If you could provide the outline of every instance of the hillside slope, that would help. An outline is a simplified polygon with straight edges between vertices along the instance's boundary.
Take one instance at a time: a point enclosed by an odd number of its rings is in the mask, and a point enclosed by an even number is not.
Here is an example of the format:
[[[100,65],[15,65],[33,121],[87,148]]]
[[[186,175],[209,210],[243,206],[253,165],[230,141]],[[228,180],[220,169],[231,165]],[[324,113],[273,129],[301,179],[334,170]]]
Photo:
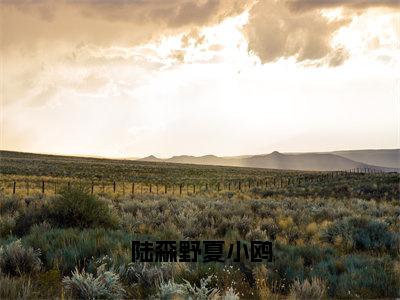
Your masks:
[[[229,166],[259,168],[294,170],[319,171],[332,171],[339,170],[362,169],[373,169],[377,171],[398,171],[395,165],[389,165],[390,159],[376,159],[375,161],[382,161],[387,163],[384,166],[375,164],[370,164],[353,160],[344,156],[332,153],[310,153],[284,154],[276,151],[269,154],[261,155],[234,157],[220,157],[212,155],[201,156],[199,157],[183,155],[174,157],[167,159],[159,159],[154,157],[141,159],[145,161],[160,161],[174,163]],[[357,155],[352,153],[353,156],[362,156],[359,154]],[[384,157],[383,153],[380,157]],[[379,155],[374,156],[379,158]]]
[[[332,153],[352,160],[367,164],[374,165],[391,168],[400,168],[400,149],[380,149],[378,150],[362,150],[340,151],[336,151]]]

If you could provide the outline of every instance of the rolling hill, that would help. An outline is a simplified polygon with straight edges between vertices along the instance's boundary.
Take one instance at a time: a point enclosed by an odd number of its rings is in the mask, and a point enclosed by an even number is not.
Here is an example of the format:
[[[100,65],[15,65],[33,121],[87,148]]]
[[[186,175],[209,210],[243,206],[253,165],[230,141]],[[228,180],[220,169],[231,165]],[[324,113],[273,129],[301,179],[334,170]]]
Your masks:
[[[198,156],[200,157],[186,155],[176,156],[166,159],[160,159],[153,156],[141,159],[143,161],[154,161],[174,163],[212,165],[244,167],[295,170],[318,171],[328,171],[357,169],[372,169],[378,171],[399,171],[400,167],[399,163],[396,157],[400,150],[355,150],[353,151],[340,151],[325,153],[282,153],[275,151],[269,154],[248,156],[228,157],[220,157],[213,155]]]
[[[400,169],[400,149],[383,149],[379,150],[362,150],[340,151],[336,151],[332,153],[349,159],[367,164],[374,165],[391,168],[395,167]]]

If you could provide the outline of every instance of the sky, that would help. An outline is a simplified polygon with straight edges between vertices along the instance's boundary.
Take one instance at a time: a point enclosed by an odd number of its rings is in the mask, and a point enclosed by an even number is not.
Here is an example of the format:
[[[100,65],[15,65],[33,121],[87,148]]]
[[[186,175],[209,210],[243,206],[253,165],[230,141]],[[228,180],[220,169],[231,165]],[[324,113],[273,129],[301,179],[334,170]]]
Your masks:
[[[328,151],[350,149],[400,148],[400,5],[398,1],[274,0],[245,1],[235,0],[58,0],[0,0],[1,52],[1,120],[0,149],[29,152],[117,157],[133,157],[213,154],[223,156],[269,153],[273,151],[290,152]]]

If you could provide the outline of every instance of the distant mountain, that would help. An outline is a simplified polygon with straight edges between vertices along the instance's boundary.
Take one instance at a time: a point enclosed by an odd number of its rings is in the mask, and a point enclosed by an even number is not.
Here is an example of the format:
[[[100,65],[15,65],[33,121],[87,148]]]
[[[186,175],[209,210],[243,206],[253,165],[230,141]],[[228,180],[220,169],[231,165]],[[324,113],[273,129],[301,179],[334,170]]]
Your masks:
[[[377,169],[381,167],[371,166],[351,160],[337,155],[331,154],[303,153],[305,154],[283,154],[278,152],[274,152],[267,155],[259,155],[246,159],[246,166],[278,169],[297,170],[303,170],[314,171],[312,170],[324,171],[345,170],[361,168],[373,168]]]
[[[400,149],[383,149],[379,150],[359,150],[343,151],[339,151],[331,152],[338,155],[349,159],[367,164],[374,165],[391,168],[400,168]]]
[[[196,164],[209,165],[235,166],[238,166],[240,163],[240,159],[219,157],[214,155],[207,155],[198,157],[192,156],[183,155],[181,156],[175,156],[169,159],[164,160],[167,162],[176,163]]]
[[[155,162],[162,162],[165,160],[155,157],[154,155],[150,155],[150,156],[144,158],[136,159],[140,161]]]
[[[247,155],[232,157],[220,157],[213,155],[207,155],[198,157],[185,155],[175,156],[168,159],[161,159],[151,156],[141,159],[143,161],[194,164],[230,166],[242,167],[263,168],[293,170],[318,171],[328,171],[357,169],[372,169],[382,171],[399,171],[400,167],[396,158],[396,151],[399,153],[399,150],[354,150],[356,151],[339,151],[327,153],[282,153],[275,151],[269,154],[257,155]],[[352,159],[351,157],[357,158],[358,160]]]

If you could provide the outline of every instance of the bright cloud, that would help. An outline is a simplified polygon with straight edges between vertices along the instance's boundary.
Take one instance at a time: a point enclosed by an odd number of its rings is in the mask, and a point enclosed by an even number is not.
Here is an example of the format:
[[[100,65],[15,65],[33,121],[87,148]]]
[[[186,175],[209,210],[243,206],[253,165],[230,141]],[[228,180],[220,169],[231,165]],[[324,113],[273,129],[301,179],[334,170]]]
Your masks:
[[[155,155],[164,157],[179,154],[207,154],[232,155],[274,151],[318,151],[349,148],[386,148],[399,147],[399,73],[399,10],[393,1],[369,2],[368,6],[362,1],[337,2],[311,1],[258,1],[253,3],[238,1],[93,1],[79,3],[68,1],[53,2],[2,1],[2,124],[1,148],[24,151],[75,154],[93,154],[120,157]]]

